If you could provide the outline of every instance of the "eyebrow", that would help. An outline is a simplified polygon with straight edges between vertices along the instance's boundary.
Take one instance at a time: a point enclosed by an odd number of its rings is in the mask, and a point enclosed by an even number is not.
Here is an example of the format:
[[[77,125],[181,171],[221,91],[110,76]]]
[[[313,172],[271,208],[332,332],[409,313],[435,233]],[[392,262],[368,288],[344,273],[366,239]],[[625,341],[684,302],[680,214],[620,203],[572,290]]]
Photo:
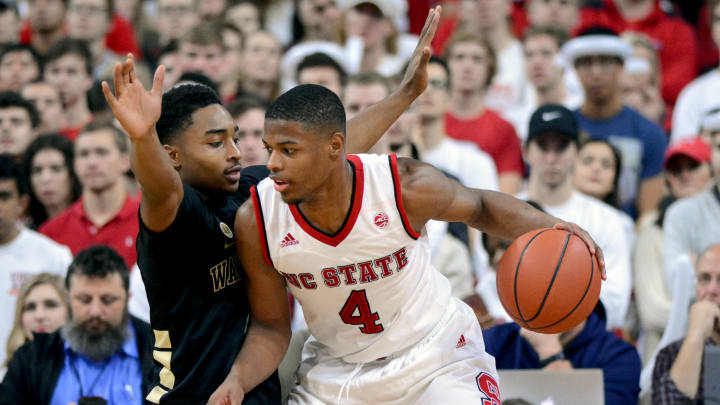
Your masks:
[[[207,130],[204,134],[204,135],[208,135],[223,134],[227,132],[226,129],[222,128],[216,128],[218,129],[213,129]],[[232,134],[238,131],[238,125],[234,126]]]

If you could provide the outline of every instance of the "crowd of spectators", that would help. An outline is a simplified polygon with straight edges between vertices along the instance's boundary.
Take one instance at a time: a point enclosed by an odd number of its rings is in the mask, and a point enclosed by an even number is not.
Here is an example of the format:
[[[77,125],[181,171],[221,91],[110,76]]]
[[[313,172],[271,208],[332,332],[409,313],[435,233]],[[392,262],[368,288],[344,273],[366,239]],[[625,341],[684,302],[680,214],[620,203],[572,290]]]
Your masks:
[[[443,9],[428,68],[427,89],[372,149],[371,153],[395,153],[428,162],[465,185],[510,193],[561,219],[577,223],[589,232],[604,251],[608,271],[597,308],[584,323],[562,335],[538,335],[510,322],[495,292],[495,268],[508,243],[459,224],[430,221],[427,227],[434,265],[450,279],[454,294],[472,305],[485,332],[487,351],[496,357],[498,368],[551,369],[602,368],[606,403],[701,404],[710,382],[703,380],[703,351],[720,343],[720,72],[717,47],[720,43],[720,0],[0,0],[0,348],[0,403],[70,403],[83,396],[102,396],[114,403],[140,403],[152,364],[148,303],[137,266],[136,242],[141,191],[130,170],[131,144],[104,101],[99,82],[112,82],[113,66],[132,53],[139,80],[148,88],[156,66],[165,65],[164,91],[190,81],[215,89],[237,124],[242,166],[263,165],[268,157],[262,141],[265,109],[276,97],[297,84],[319,84],[335,92],[344,103],[348,119],[389,96],[400,82],[430,7],[441,4]],[[300,306],[292,300],[294,331],[305,327]]]

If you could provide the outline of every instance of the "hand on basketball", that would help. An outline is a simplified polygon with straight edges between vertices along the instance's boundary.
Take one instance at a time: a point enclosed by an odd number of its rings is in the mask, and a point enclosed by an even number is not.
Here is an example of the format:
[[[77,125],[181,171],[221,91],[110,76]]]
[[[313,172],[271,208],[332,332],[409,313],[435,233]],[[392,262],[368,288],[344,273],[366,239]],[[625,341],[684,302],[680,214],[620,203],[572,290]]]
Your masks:
[[[152,133],[154,126],[161,114],[162,94],[162,83],[164,78],[165,68],[162,64],[155,72],[151,91],[147,91],[136,77],[133,58],[130,53],[124,63],[117,63],[114,68],[114,96],[107,82],[103,81],[102,86],[104,95],[115,116],[123,127],[128,133],[132,140]]]
[[[402,88],[410,92],[415,99],[426,90],[428,78],[427,73],[427,67],[431,54],[430,45],[434,37],[439,22],[441,10],[441,6],[437,6],[430,10],[416,47],[410,60],[401,85]]]
[[[546,334],[535,332],[521,327],[520,331],[520,335],[528,341],[537,354],[539,359],[542,360],[559,353],[563,348],[560,342],[560,334]]]
[[[588,247],[591,254],[595,256],[599,265],[602,280],[606,280],[605,259],[602,250],[595,242],[592,238],[586,231],[576,224],[568,222],[559,222],[552,228],[560,230],[564,230],[576,235],[582,239]]]
[[[235,378],[231,378],[233,374],[230,374],[220,386],[215,391],[211,396],[206,405],[241,405],[244,398],[244,391],[239,381]]]

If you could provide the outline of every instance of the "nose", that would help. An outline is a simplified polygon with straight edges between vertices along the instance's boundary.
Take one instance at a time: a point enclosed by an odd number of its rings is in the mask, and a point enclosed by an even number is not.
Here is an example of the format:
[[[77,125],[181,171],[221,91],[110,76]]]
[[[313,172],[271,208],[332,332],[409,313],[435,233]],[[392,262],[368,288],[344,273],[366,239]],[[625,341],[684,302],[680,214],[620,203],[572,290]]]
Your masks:
[[[273,150],[269,155],[267,163],[267,167],[270,172],[277,172],[281,170],[282,169],[281,160],[277,153]]]
[[[237,146],[233,140],[229,140],[229,146],[226,147],[226,159],[229,161],[236,161],[240,160],[241,154]]]
[[[99,299],[93,299],[88,306],[88,314],[92,317],[99,317],[102,313],[103,311],[102,304]]]

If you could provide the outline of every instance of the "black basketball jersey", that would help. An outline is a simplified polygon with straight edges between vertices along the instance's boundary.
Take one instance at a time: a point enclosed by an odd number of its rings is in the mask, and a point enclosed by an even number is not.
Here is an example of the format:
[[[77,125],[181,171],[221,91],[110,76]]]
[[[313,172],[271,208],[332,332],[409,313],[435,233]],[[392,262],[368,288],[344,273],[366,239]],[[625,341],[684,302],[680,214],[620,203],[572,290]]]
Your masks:
[[[205,201],[195,188],[183,184],[184,196],[173,223],[164,231],[156,233],[146,228],[141,219],[137,245],[138,261],[150,306],[151,325],[155,335],[154,357],[157,372],[146,401],[153,404],[204,404],[229,373],[233,362],[244,341],[249,319],[249,308],[245,286],[245,276],[237,255],[234,234],[234,218],[237,210],[249,196],[249,188],[268,175],[265,166],[254,166],[243,170],[238,191],[232,195]],[[246,394],[244,404],[280,404],[280,388],[276,373],[254,390]]]

